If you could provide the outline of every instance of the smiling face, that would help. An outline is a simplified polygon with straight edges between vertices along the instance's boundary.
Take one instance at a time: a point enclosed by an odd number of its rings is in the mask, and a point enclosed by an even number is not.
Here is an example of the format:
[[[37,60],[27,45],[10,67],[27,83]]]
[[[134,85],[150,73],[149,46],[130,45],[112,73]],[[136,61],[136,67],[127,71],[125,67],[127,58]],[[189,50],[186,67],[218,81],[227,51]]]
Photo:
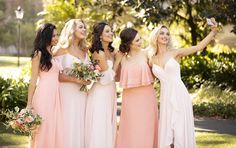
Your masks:
[[[157,44],[161,44],[166,45],[169,43],[170,39],[170,35],[169,31],[166,27],[162,27],[160,30],[160,31],[157,38]]]
[[[75,30],[74,34],[76,38],[80,39],[84,39],[86,36],[86,28],[83,22],[79,21],[76,21],[75,26]]]
[[[56,46],[56,45],[58,41],[58,34],[56,29],[54,29],[53,32],[51,42],[50,46],[51,45],[52,46]]]
[[[137,34],[134,39],[130,45],[130,49],[132,50],[132,49],[136,50],[141,49],[142,45],[142,39],[139,34]]]
[[[100,38],[102,42],[108,42],[108,43],[112,42],[113,38],[113,32],[110,26],[106,25],[103,30],[102,34],[101,34]]]

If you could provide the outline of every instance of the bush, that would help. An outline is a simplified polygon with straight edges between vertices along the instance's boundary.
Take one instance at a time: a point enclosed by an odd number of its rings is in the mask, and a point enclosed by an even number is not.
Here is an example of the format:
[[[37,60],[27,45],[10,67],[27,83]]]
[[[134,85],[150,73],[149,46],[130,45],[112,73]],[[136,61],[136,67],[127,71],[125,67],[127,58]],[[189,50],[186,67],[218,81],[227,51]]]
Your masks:
[[[222,102],[220,103],[216,103],[204,102],[202,103],[193,105],[193,111],[195,116],[213,117],[217,117],[227,119],[236,119],[236,106],[233,104],[226,104]]]
[[[229,88],[232,90],[236,90],[236,68],[235,70],[236,64],[236,52],[226,53],[222,53],[218,54],[212,53],[209,52],[206,56],[191,56],[183,58],[181,62],[181,66],[182,78],[188,88],[200,88],[200,87],[203,83],[207,81],[212,83],[215,86],[220,86],[221,88],[222,89]]]
[[[195,91],[195,96],[193,99],[193,108],[195,116],[214,117],[225,118],[229,118],[236,119],[236,91],[234,91],[227,89],[223,89],[223,90],[219,87],[215,87],[209,83],[204,83],[201,87]]]
[[[5,79],[1,77],[0,78],[0,112],[7,110],[5,109],[13,110],[17,106],[21,109],[25,107],[26,105],[27,94],[28,84],[29,83],[25,82],[23,78],[15,79],[9,78]],[[3,120],[5,116],[1,115],[0,118],[0,120]]]

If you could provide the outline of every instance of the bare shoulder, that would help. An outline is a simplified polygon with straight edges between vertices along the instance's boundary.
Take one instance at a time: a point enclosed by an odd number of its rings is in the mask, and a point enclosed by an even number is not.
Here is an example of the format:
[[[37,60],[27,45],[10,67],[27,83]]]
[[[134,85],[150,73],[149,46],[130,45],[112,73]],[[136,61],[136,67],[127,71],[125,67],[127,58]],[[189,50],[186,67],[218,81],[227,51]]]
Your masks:
[[[54,55],[55,56],[61,56],[68,53],[68,49],[64,48],[59,48]]]
[[[42,55],[41,51],[37,51],[39,52],[35,52],[33,58],[32,56],[32,61],[39,61],[41,57],[41,53]]]
[[[93,57],[96,59],[105,59],[106,57],[105,52],[101,51],[97,52],[96,51],[93,53]]]

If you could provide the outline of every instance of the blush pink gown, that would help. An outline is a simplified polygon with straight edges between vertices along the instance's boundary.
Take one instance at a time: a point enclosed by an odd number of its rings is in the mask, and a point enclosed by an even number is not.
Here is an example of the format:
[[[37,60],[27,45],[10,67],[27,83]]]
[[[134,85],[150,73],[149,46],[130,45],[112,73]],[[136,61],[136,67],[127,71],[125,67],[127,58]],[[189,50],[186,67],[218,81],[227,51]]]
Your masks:
[[[32,106],[36,113],[37,113],[41,116],[43,120],[41,125],[30,144],[30,148],[62,148],[63,144],[63,123],[62,104],[59,91],[59,82],[58,78],[59,74],[59,66],[56,61],[52,58],[52,66],[51,68],[48,72],[44,71],[40,71],[39,76],[39,82],[35,91],[32,102]]]
[[[123,88],[122,102],[120,122],[118,133],[117,137],[116,148],[157,148],[157,143],[158,121],[158,112],[155,91],[152,85],[153,79],[150,69],[148,65],[145,61],[139,61],[139,63],[129,63],[126,59],[126,62],[122,64],[120,82],[120,84]]]
[[[159,133],[159,148],[169,148],[170,144],[174,144],[175,148],[196,148],[196,145],[194,131],[194,120],[192,106],[192,101],[190,96],[184,84],[181,79],[180,70],[180,66],[178,62],[174,58],[170,58],[165,65],[164,68],[159,67],[159,66],[154,64],[152,69],[155,76],[159,79],[161,84],[160,101],[160,110]]]

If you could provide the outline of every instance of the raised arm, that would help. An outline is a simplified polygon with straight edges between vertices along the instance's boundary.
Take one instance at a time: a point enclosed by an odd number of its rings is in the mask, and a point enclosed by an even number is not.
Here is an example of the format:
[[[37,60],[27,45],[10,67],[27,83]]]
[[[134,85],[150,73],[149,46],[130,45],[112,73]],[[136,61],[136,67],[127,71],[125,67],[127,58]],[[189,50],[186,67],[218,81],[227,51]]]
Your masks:
[[[40,52],[32,58],[31,69],[31,78],[29,83],[28,92],[27,107],[28,108],[30,108],[32,105],[32,101],[35,90],[36,89],[36,85],[40,69],[40,64],[41,52]]]
[[[213,38],[214,40],[214,37],[217,33],[218,31],[217,24],[215,21],[213,23],[215,24],[212,26],[211,27],[212,30],[211,31],[198,45],[186,48],[181,48],[177,50],[173,50],[174,56],[177,57],[181,57],[185,56],[190,55],[199,51],[203,50],[209,43]]]

